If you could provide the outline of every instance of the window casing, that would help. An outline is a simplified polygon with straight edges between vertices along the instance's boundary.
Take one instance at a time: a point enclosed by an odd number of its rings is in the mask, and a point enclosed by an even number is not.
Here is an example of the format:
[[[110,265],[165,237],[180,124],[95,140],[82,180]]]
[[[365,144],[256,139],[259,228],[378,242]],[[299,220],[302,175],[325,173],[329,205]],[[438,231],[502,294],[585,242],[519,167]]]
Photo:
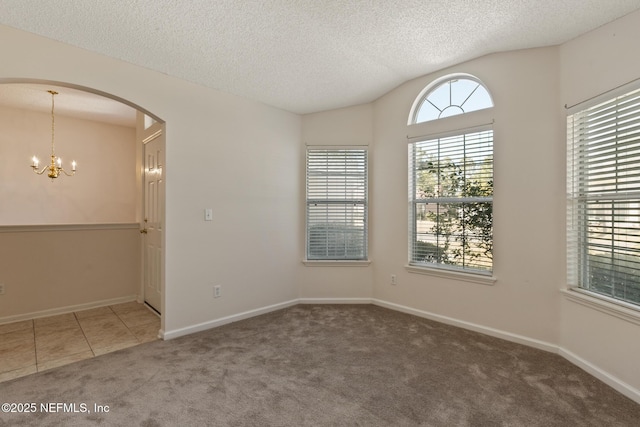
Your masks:
[[[477,120],[481,117],[487,118],[487,114],[469,113],[494,107],[490,93],[477,77],[467,74],[453,74],[433,81],[418,96],[414,102],[409,117],[409,126],[459,115],[464,116],[451,120],[444,120],[436,126],[439,134],[411,137],[409,144],[409,265],[413,267],[436,267],[441,271],[445,270],[491,276],[493,269],[493,132],[491,124],[480,125]],[[424,124],[415,129],[427,129]]]
[[[489,129],[480,131],[424,140],[411,143],[409,147],[410,227],[410,265],[440,267],[475,273],[490,274],[492,270],[493,234],[493,131]]]
[[[567,188],[568,192],[567,217],[568,282],[571,286],[631,304],[640,305],[640,89],[628,90],[624,93],[604,100],[600,98],[591,106],[584,106],[567,117]]]
[[[368,171],[368,153],[366,149],[344,148],[309,148],[307,152],[306,171],[306,259],[311,261],[316,260],[320,261],[331,260],[339,261],[367,259]]]

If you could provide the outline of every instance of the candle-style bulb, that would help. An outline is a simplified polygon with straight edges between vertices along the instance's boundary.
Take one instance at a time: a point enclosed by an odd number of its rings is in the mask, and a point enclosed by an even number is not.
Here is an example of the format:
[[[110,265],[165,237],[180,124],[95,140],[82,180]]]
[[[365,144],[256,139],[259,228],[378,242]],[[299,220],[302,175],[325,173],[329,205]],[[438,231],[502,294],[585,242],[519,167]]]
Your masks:
[[[74,161],[76,160],[72,161],[72,171],[74,171],[75,173],[76,169],[76,161]]]

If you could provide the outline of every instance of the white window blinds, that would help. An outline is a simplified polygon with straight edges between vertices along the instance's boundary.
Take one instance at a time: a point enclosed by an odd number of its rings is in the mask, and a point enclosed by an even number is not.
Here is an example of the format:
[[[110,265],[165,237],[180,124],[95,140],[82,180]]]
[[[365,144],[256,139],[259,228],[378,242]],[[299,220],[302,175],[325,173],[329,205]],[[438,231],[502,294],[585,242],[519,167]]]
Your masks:
[[[590,107],[569,116],[567,120],[567,138],[568,146],[567,161],[568,209],[568,280],[570,286],[575,286],[616,299],[640,305],[640,88]]]
[[[367,260],[367,149],[307,149],[306,180],[307,198],[306,202],[307,248],[307,260]]]
[[[493,130],[485,130],[410,143],[409,150],[410,250],[410,265],[436,266],[487,274],[492,271],[493,225]]]

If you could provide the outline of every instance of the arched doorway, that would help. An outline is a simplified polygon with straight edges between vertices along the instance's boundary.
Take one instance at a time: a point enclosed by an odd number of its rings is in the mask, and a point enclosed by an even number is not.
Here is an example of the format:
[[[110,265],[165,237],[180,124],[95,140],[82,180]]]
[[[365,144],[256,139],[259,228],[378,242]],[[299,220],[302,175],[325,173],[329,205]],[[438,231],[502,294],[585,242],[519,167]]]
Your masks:
[[[0,227],[9,233],[30,231],[30,239],[15,237],[20,241],[32,240],[35,233],[42,237],[37,246],[44,245],[57,232],[65,232],[63,241],[54,238],[49,254],[71,252],[63,261],[54,256],[43,256],[47,260],[40,266],[34,258],[31,270],[42,273],[29,275],[38,286],[21,293],[25,287],[10,278],[6,284],[8,298],[4,298],[6,303],[19,308],[9,313],[6,320],[59,313],[73,307],[94,307],[101,303],[130,298],[128,291],[116,296],[103,288],[110,286],[104,277],[110,271],[135,270],[137,274],[134,294],[141,300],[145,299],[145,283],[156,279],[155,289],[164,296],[164,259],[161,251],[150,257],[143,252],[145,236],[137,231],[145,228],[145,194],[145,177],[148,173],[144,143],[150,140],[150,133],[164,137],[164,122],[152,113],[122,98],[93,89],[67,83],[26,79],[0,79],[0,108],[17,110],[11,119],[15,126],[38,123],[26,132],[10,132],[1,148],[8,165],[1,185],[4,210],[0,210]],[[99,262],[73,255],[72,247],[77,249],[78,241],[90,239],[117,240],[119,234],[134,234],[138,243],[137,265],[124,264],[112,246],[99,255],[103,260],[113,257],[118,265],[106,266]],[[79,154],[77,175],[64,182],[51,182],[46,176],[37,177],[29,169],[29,160],[34,154],[45,160],[49,154],[49,142],[56,135],[56,154],[68,160]],[[63,126],[65,121],[82,126],[85,136],[66,146],[62,140],[72,133]],[[83,294],[90,286],[79,283],[69,286],[74,273],[84,277],[84,282],[103,280],[97,288]],[[55,105],[56,131],[47,117],[51,112],[51,99],[47,91],[52,89],[57,92]],[[155,209],[164,212],[163,186],[156,185]],[[128,143],[118,143],[115,137],[108,141],[103,140],[120,133],[132,135],[132,146],[124,148]],[[53,290],[60,275],[65,286],[57,295]],[[162,313],[164,301],[156,299],[154,310]],[[154,262],[153,277],[146,277],[150,260]],[[156,223],[163,229],[163,214],[155,214]],[[159,168],[157,164],[152,171],[157,176]],[[114,274],[114,282],[121,277]],[[42,116],[35,121],[34,114]],[[67,177],[57,178],[64,181]]]

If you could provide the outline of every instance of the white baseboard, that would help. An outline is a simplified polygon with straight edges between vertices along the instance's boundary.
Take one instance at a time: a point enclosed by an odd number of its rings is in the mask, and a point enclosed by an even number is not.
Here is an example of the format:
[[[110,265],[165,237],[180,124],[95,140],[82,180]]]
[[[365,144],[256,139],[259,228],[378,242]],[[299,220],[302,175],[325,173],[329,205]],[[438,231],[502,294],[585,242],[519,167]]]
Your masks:
[[[559,348],[558,354],[573,364],[579,367],[627,397],[633,400],[637,403],[640,403],[640,391],[616,377],[601,369],[595,365],[583,359],[577,355],[563,348]]]
[[[503,339],[509,341],[514,342],[554,353],[558,353],[558,346],[550,343],[516,334],[484,326],[477,324],[456,319],[401,305],[389,302],[383,300],[373,299],[372,304],[424,318],[455,326]]]
[[[264,314],[296,305],[300,302],[298,299],[288,301],[268,306],[217,319],[190,326],[173,330],[165,331],[161,331],[162,339],[167,340],[217,327],[234,322]]]
[[[297,300],[301,304],[371,304],[373,300],[370,298],[301,298]]]
[[[62,307],[61,307],[33,312],[17,315],[2,317],[0,317],[0,324],[10,323],[20,321],[57,315],[106,306],[124,303],[138,300],[137,294],[128,296],[104,300],[96,301],[88,303]]]

